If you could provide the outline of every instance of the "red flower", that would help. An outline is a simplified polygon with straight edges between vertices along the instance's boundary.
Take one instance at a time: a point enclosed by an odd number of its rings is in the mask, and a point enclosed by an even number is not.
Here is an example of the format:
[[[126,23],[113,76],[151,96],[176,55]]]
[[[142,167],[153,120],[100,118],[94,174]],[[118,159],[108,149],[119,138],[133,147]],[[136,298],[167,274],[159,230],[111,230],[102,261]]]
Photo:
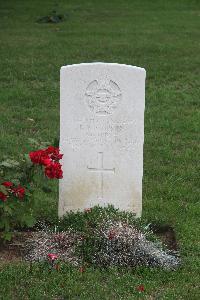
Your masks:
[[[53,261],[57,259],[58,257],[58,255],[51,253],[50,253],[47,255],[50,260]]]
[[[42,156],[41,160],[41,164],[45,166],[47,166],[51,164],[52,162],[53,161],[49,158],[44,158],[46,157],[43,158]]]
[[[89,213],[87,212],[91,212],[92,208],[87,208],[83,210],[85,211],[83,212]]]
[[[0,191],[0,198],[4,203],[6,201],[8,196],[4,194],[4,193]]]
[[[24,188],[20,186],[19,186],[15,188],[12,188],[12,193],[18,198],[22,199],[24,197],[25,193],[25,188]]]
[[[61,179],[63,176],[63,172],[61,168],[61,164],[57,162],[52,162],[52,163],[47,166],[46,165],[45,171],[45,175],[49,178],[53,179],[54,178]]]
[[[48,159],[49,158],[46,152],[44,151],[46,150],[38,150],[36,151],[31,152],[30,151],[29,156],[31,160],[34,164],[43,164],[44,159]]]
[[[13,183],[8,181],[7,182],[3,182],[2,185],[6,187],[10,187],[13,186]]]
[[[48,154],[52,154],[55,150],[56,148],[52,146],[49,146],[46,150],[45,148],[45,152]]]
[[[51,156],[52,160],[57,161],[59,161],[61,158],[62,160],[63,154],[60,154],[59,151],[60,151],[58,148],[56,149],[55,150]]]
[[[136,289],[138,290],[136,291],[143,292],[145,291],[144,285],[139,285]]]
[[[109,233],[108,238],[110,240],[112,240],[116,235],[116,234],[112,229]]]
[[[61,158],[62,160],[63,154],[60,154],[60,149],[52,146],[49,146],[45,151],[49,156],[50,154],[50,158],[55,161],[59,161]]]
[[[62,160],[63,154],[60,154],[60,149],[52,146],[49,146],[48,148],[35,151],[29,153],[29,156],[31,160],[34,164],[40,164],[46,166],[52,163],[53,161],[58,162],[61,158]]]
[[[29,153],[29,156],[31,160],[34,164],[39,164],[45,166],[45,175],[49,178],[53,179],[54,178],[61,179],[63,176],[63,171],[62,171],[60,163],[58,162],[63,156],[63,154],[60,154],[59,150],[60,149],[52,146],[49,146],[48,148],[35,151]]]

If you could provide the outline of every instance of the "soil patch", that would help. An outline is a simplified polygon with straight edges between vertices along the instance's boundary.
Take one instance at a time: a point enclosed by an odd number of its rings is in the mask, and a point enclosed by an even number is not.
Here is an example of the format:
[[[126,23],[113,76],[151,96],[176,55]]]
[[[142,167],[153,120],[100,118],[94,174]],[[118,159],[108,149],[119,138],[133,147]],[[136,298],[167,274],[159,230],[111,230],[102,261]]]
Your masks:
[[[167,224],[162,224],[164,225],[153,223],[152,223],[150,227],[154,234],[160,238],[162,242],[166,245],[169,250],[178,251],[178,245],[177,243],[175,231],[173,227]]]
[[[12,240],[12,241],[4,243],[1,239],[0,242],[0,266],[1,266],[8,263],[13,263],[22,261],[24,246],[25,241],[33,236],[34,232],[29,232],[31,231],[27,232],[16,232]]]

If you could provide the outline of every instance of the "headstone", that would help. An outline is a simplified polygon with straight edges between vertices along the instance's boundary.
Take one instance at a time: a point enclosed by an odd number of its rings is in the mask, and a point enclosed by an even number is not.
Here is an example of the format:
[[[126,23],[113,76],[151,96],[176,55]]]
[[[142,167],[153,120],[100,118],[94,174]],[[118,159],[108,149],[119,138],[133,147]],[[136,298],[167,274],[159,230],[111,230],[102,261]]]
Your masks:
[[[89,63],[85,64],[62,66],[61,71],[61,96],[60,119],[60,145],[61,151],[64,155],[63,160],[63,178],[60,182],[59,201],[59,217],[63,216],[68,211],[74,211],[87,209],[96,205],[103,206],[110,204],[119,209],[134,212],[137,216],[141,216],[142,205],[143,148],[144,130],[145,86],[145,69],[128,65],[109,63]]]

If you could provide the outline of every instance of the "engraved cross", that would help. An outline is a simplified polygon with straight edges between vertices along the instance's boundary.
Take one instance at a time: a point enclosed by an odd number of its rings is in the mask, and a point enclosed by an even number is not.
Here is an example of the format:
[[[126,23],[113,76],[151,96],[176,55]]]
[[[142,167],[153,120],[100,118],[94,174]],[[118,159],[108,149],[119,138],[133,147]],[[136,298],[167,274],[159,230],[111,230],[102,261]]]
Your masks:
[[[115,173],[115,168],[110,169],[106,168],[104,168],[104,159],[103,152],[98,152],[98,166],[97,168],[93,167],[88,167],[87,165],[87,169],[92,172],[96,172],[100,174],[100,195],[98,197],[101,199],[103,199],[104,193],[103,195],[104,185],[104,173],[108,173],[107,172],[111,173]]]

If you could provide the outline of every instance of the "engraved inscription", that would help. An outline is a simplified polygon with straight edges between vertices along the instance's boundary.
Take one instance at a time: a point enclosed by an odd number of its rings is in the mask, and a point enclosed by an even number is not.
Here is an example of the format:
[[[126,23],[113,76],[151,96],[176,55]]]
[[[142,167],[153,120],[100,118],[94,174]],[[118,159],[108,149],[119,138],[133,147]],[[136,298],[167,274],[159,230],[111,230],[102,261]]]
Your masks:
[[[123,150],[132,151],[137,143],[139,134],[136,136],[134,129],[135,125],[135,121],[128,120],[113,122],[112,117],[107,120],[107,121],[102,123],[100,118],[85,119],[75,120],[76,126],[75,134],[71,135],[66,138],[64,138],[64,142],[68,144],[75,150],[80,150],[82,146],[86,144],[93,148],[97,144],[100,146],[112,147],[112,145],[116,145],[119,150]],[[68,126],[70,127],[71,122]]]
[[[91,112],[95,113],[96,115],[103,116],[109,115],[113,113],[121,99],[122,95],[121,91],[119,87],[115,82],[111,80],[107,82],[100,82],[96,80],[94,80],[87,86],[85,94],[86,102]]]
[[[98,196],[99,199],[103,199],[104,195],[103,193],[104,189],[104,172],[107,173],[107,172],[114,173],[115,173],[115,168],[110,169],[106,168],[104,168],[104,164],[103,159],[104,159],[103,152],[99,152],[98,155],[98,167],[88,167],[87,165],[87,169],[92,172],[96,172],[99,173],[100,177],[100,187],[99,191]]]

